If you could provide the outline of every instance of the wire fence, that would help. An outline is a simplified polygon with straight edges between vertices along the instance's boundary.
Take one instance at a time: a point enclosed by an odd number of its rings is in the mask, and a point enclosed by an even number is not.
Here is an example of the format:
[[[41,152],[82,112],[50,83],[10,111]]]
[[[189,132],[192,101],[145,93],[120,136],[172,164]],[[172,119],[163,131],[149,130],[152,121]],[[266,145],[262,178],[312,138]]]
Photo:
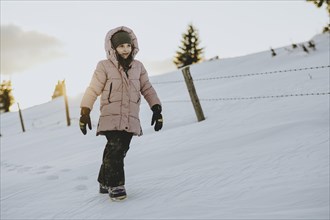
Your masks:
[[[283,73],[296,72],[309,70],[313,70],[329,68],[330,66],[330,65],[324,65],[320,66],[313,66],[300,68],[296,68],[279,70],[264,72],[260,72],[244,74],[228,75],[221,76],[215,77],[201,78],[193,79],[194,82],[212,80],[216,80],[234,78],[257,76],[274,74]],[[200,98],[199,100],[204,102],[217,101],[223,101],[246,100],[268,99],[277,98],[295,97],[308,96],[313,96],[330,95],[330,92],[314,92],[310,93],[289,94],[273,95],[256,96],[246,97],[233,97],[211,98]],[[183,80],[175,80],[173,81],[169,81],[155,82],[152,84],[168,84],[181,83],[186,82]],[[191,100],[166,100],[162,102],[165,103],[180,103],[191,102]]]
[[[301,71],[312,70],[328,68],[330,67],[330,65],[324,65],[322,66],[315,66],[300,68],[287,69],[271,71],[267,72],[261,72],[244,74],[230,75],[226,75],[214,77],[202,78],[198,78],[192,80],[194,81],[199,81],[216,80],[233,78],[248,77],[252,76],[265,75],[275,74],[282,73],[296,72]],[[167,81],[157,82],[153,82],[153,84],[168,84],[181,83],[185,81],[183,80],[174,80],[172,81]]]
[[[231,101],[236,100],[240,101],[245,100],[272,99],[277,98],[298,97],[309,96],[320,96],[329,95],[330,93],[329,91],[325,92],[317,92],[293,94],[269,95],[258,96],[242,97],[233,97],[211,98],[198,98],[194,84],[194,82],[199,81],[215,80],[245,77],[255,76],[268,75],[280,73],[285,73],[302,71],[320,69],[329,68],[330,65],[322,66],[313,66],[309,67],[288,69],[271,71],[267,72],[261,72],[244,74],[228,75],[219,76],[215,77],[201,78],[193,79],[190,72],[189,66],[183,68],[182,71],[184,78],[184,82],[183,80],[169,81],[157,82],[153,84],[169,84],[185,82],[190,96],[190,100],[166,100],[162,103],[186,103],[191,101],[193,105],[197,118],[198,122],[205,120],[205,119],[202,107],[200,103],[201,101],[206,102]],[[313,77],[309,74],[310,80]]]
[[[315,96],[330,95],[330,92],[319,92],[315,93],[311,93],[293,94],[276,95],[262,96],[243,97],[219,98],[202,98],[198,100],[205,102],[216,101],[225,101],[244,100],[263,99],[281,98],[305,96]],[[162,102],[165,103],[180,103],[191,102],[191,100],[166,100]]]

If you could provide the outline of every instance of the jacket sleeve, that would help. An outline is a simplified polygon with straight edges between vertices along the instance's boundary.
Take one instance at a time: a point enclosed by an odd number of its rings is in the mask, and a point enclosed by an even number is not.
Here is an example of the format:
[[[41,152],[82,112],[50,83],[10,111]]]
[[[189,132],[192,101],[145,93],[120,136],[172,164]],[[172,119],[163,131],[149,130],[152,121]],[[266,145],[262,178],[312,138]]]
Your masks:
[[[94,104],[97,98],[102,92],[104,88],[107,78],[104,66],[103,65],[101,60],[97,65],[96,70],[95,70],[92,78],[90,83],[85,92],[81,102],[80,107],[86,107],[92,110]]]
[[[148,74],[142,63],[142,70],[140,78],[140,83],[141,93],[149,104],[150,108],[154,105],[157,104],[161,105],[161,103],[159,99],[155,90],[149,80]]]

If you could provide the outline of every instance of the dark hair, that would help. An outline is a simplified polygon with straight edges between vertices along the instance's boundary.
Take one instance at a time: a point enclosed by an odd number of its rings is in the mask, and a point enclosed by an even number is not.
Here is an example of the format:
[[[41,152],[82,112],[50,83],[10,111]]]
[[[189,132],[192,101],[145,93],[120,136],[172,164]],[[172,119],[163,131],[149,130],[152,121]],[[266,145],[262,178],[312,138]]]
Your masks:
[[[130,69],[130,65],[131,63],[134,59],[132,53],[134,51],[134,47],[132,44],[131,47],[132,49],[130,55],[125,59],[119,55],[117,51],[116,52],[116,57],[118,61],[119,64],[118,69],[120,65],[121,66],[123,67],[125,72],[129,69]]]

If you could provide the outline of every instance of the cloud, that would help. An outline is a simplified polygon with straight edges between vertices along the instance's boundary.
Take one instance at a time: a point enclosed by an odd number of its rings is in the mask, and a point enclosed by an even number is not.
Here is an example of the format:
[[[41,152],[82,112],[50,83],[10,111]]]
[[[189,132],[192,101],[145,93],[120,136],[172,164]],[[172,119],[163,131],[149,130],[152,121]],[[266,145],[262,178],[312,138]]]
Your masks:
[[[61,46],[61,42],[57,38],[35,31],[24,31],[21,27],[11,24],[9,25],[1,25],[1,74],[10,74],[24,71],[30,69],[35,66],[63,56],[63,53],[59,49]]]

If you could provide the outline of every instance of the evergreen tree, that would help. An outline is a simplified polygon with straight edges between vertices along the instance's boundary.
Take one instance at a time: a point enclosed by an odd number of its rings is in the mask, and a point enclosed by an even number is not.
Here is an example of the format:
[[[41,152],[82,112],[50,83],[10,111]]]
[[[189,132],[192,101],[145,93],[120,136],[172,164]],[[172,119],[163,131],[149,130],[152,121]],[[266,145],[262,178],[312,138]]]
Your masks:
[[[318,8],[322,7],[323,4],[325,4],[327,8],[328,13],[330,16],[330,0],[307,0],[307,2],[313,2]]]
[[[314,42],[314,40],[313,42],[312,40],[308,42],[308,47],[314,50],[315,51],[316,50],[316,46]]]
[[[198,32],[192,24],[191,23],[188,27],[187,32],[182,35],[183,39],[181,40],[182,46],[180,46],[178,51],[177,51],[173,61],[175,65],[179,68],[195,63],[197,63],[202,60],[202,56],[204,51],[204,48],[199,48],[199,44],[200,42]]]
[[[306,0],[307,2],[311,2],[315,4],[318,8],[322,7],[323,4],[326,5],[326,8],[329,15],[330,17],[330,0]],[[330,32],[330,22],[328,25],[323,28],[323,33]]]
[[[323,33],[327,33],[328,31],[330,34],[330,22],[328,25],[324,27],[323,32]]]
[[[271,48],[272,57],[276,56],[277,55],[274,49]]]
[[[302,47],[304,52],[309,53],[308,49],[306,48],[304,44],[301,44],[301,48]]]
[[[10,80],[8,81],[3,81],[0,85],[0,111],[3,112],[8,112],[10,111],[10,107],[14,104],[15,101],[13,96],[12,93],[12,85]]]

